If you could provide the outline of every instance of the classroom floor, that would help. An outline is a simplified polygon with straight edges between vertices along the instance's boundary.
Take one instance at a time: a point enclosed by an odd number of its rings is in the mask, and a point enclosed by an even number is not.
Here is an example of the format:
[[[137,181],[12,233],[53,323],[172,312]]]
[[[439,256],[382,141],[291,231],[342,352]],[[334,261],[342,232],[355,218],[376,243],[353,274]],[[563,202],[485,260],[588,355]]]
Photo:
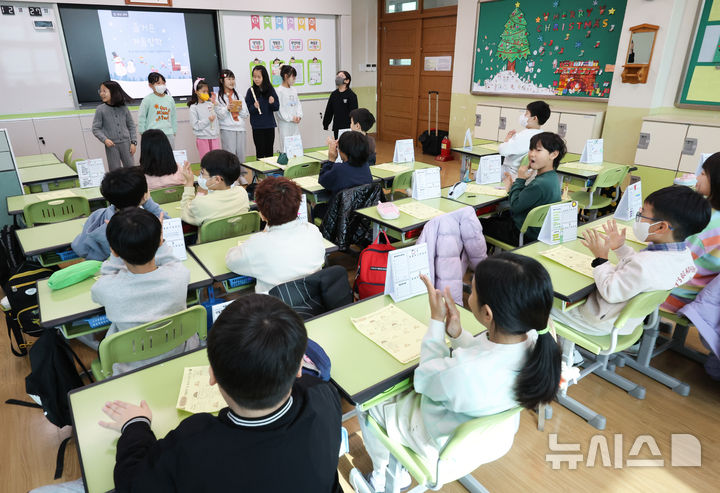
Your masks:
[[[570,389],[570,395],[607,417],[607,429],[598,431],[558,404],[553,404],[554,416],[546,424],[544,433],[536,430],[536,414],[523,410],[519,430],[513,447],[507,455],[476,470],[473,474],[491,492],[539,491],[622,492],[705,492],[716,491],[720,475],[720,383],[709,379],[700,365],[674,353],[667,352],[653,360],[656,367],[691,385],[690,396],[679,396],[660,384],[626,367],[618,370],[620,374],[647,388],[645,400],[638,400],[592,374]],[[3,444],[0,454],[2,492],[25,492],[34,487],[51,483],[58,446],[72,432],[69,427],[59,429],[47,421],[40,410],[3,404],[7,398],[26,399],[24,379],[30,371],[29,359],[14,357],[4,343],[0,349],[0,434]],[[363,446],[356,418],[344,423],[350,434],[350,453],[340,459],[339,468],[342,484],[346,492],[352,491],[347,481],[350,468],[357,467],[364,472],[371,470],[370,461]],[[702,467],[671,467],[671,434],[691,434],[699,440],[702,448]],[[581,461],[574,470],[569,469],[566,461],[557,471],[545,457],[552,453],[549,444],[551,434],[557,434],[557,444],[580,444]],[[81,475],[74,440],[67,447],[63,478],[55,482],[75,480]],[[599,448],[593,466],[589,459],[590,442],[596,435],[606,440],[610,463],[604,465]],[[441,164],[443,187],[455,183],[459,174],[459,160]],[[629,455],[634,443],[640,435],[652,436],[662,457],[654,456],[645,444],[637,455]],[[328,263],[344,265],[352,282],[357,259],[340,253],[331,255]],[[377,142],[378,163],[392,161],[393,142]],[[663,467],[627,467],[627,459],[662,459]],[[87,365],[96,357],[93,351],[73,340],[72,345]],[[453,482],[440,490],[451,493],[466,491],[461,485]],[[696,332],[691,332],[690,344],[701,349]],[[418,160],[433,163],[432,157],[421,155],[416,149]],[[0,333],[7,333],[3,316],[0,321]],[[615,451],[615,442],[621,440],[622,454]]]

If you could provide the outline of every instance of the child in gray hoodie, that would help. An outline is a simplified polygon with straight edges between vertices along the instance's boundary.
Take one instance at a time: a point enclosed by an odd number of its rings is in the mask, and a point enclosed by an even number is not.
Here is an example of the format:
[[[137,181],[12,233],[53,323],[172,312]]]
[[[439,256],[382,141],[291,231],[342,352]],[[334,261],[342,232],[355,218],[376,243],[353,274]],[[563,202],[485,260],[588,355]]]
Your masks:
[[[141,207],[158,217],[167,218],[171,217],[158,206],[149,196],[146,179],[142,171],[138,166],[128,168],[121,168],[108,172],[103,179],[100,189],[102,195],[111,205],[93,212],[84,224],[82,232],[74,239],[71,245],[72,250],[80,257],[90,260],[105,261],[110,255],[110,248],[106,235],[107,222],[119,210],[129,207]]]

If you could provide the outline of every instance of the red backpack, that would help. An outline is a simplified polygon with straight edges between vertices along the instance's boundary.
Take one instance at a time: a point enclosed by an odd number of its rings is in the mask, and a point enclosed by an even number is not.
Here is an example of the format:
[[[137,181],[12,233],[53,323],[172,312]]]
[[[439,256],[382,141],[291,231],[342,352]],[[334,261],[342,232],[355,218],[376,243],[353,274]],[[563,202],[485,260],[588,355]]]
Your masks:
[[[370,245],[363,250],[360,254],[358,263],[358,267],[354,284],[353,291],[356,299],[364,299],[374,295],[383,293],[385,284],[388,258],[388,253],[396,248],[391,245],[385,232],[381,232]],[[384,238],[384,242],[380,241]]]

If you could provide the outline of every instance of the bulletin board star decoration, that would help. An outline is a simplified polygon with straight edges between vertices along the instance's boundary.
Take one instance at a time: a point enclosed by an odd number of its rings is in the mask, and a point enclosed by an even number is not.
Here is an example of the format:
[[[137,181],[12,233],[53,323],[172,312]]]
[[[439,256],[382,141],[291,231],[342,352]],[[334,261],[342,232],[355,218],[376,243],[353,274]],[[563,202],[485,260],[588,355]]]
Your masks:
[[[543,36],[541,35],[539,35],[537,39],[538,39],[539,42],[543,42],[544,40]]]
[[[614,15],[615,11],[615,9],[614,8],[610,8],[608,11],[608,12],[610,15]]]
[[[557,8],[559,4],[559,0],[555,0],[553,3],[553,7]]]
[[[536,23],[540,23],[541,22],[541,18],[538,16],[536,19]]]
[[[520,6],[520,2],[516,2],[515,5],[516,8],[519,8]]]

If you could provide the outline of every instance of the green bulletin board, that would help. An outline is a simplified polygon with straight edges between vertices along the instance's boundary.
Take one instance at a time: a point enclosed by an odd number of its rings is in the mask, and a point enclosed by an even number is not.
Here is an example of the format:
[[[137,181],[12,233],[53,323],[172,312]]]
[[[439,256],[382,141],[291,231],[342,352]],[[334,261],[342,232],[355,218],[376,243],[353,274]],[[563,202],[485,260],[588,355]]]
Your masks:
[[[687,61],[684,81],[682,85],[678,100],[681,105],[698,105],[715,107],[720,106],[720,0],[706,0],[701,9],[691,53]]]
[[[584,97],[603,100],[609,97],[613,73],[606,70],[615,63],[627,0],[498,0],[479,3],[475,54],[471,92],[475,94],[508,94],[520,96],[539,95],[550,97]]]

